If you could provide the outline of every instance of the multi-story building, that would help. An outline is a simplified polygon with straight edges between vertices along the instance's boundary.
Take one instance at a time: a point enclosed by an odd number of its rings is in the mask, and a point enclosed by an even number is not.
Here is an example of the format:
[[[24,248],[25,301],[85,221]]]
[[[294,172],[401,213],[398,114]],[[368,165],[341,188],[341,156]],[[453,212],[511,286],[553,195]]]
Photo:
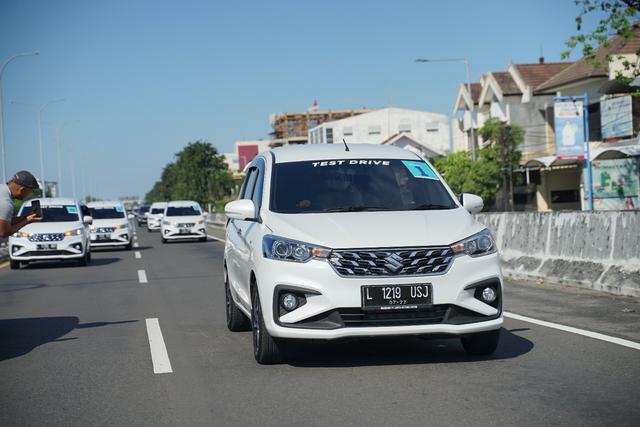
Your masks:
[[[269,150],[271,141],[258,139],[260,140],[254,140],[236,141],[235,146],[235,155],[237,159],[237,171],[243,171],[246,165],[250,163],[259,153]]]

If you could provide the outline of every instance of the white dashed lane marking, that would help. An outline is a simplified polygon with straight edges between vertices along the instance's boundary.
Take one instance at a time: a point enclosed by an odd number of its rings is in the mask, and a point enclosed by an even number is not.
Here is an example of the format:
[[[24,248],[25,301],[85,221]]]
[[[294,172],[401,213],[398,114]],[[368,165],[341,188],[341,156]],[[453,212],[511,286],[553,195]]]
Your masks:
[[[147,283],[147,278],[145,270],[138,270],[138,279],[141,284]]]
[[[134,242],[133,245],[133,247],[138,248],[139,246],[138,242]]]
[[[148,318],[146,321],[146,325],[153,367],[154,374],[172,373],[173,372],[164,340],[160,327],[159,322],[157,318]]]
[[[136,259],[140,259],[141,257],[141,253],[139,251],[135,251],[134,254]]]

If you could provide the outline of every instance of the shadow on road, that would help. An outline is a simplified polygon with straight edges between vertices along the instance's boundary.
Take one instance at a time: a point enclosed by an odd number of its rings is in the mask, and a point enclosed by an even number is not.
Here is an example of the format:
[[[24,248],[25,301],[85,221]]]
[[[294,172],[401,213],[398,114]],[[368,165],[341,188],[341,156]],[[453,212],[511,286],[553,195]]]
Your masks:
[[[117,247],[95,247],[91,249],[94,254],[103,253],[115,252],[125,254],[131,253],[133,251],[139,251],[153,248],[151,246],[140,246],[136,247],[132,247],[130,250],[126,249]]]
[[[394,337],[386,338],[365,339],[340,343],[314,344],[299,344],[288,350],[288,363],[293,366],[300,367],[348,367],[438,363],[476,362],[480,361],[510,359],[528,353],[535,346],[532,342],[514,334],[503,328],[501,332],[500,343],[495,353],[489,356],[467,356],[458,338],[448,339],[429,339]]]
[[[36,261],[32,262],[27,265],[22,267],[24,269],[43,269],[58,268],[77,267],[77,261],[73,260],[65,260],[63,261]],[[92,260],[88,267],[95,266],[99,266],[112,264],[121,261],[121,258],[92,258]]]
[[[132,320],[109,322],[105,322],[79,323],[79,317],[65,316],[63,317],[52,317],[9,319],[0,319],[0,361],[6,360],[22,356],[28,353],[37,347],[50,342],[56,342],[73,340],[77,338],[61,338],[72,330],[77,329],[92,328],[118,324],[137,322],[139,320]]]

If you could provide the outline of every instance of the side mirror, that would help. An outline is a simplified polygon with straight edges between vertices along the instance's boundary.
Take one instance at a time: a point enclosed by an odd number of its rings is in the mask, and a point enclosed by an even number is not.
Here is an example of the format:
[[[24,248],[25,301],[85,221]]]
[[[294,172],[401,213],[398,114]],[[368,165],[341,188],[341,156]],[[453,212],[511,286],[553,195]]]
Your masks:
[[[243,199],[230,202],[225,205],[225,212],[226,216],[233,219],[244,220],[248,220],[252,221],[256,220],[256,209],[254,204],[252,200],[248,199]]]
[[[144,215],[145,218],[149,216],[149,212],[145,212]]]
[[[135,218],[136,217],[132,214],[128,214],[127,216],[128,220],[129,218],[130,220]]]
[[[460,201],[463,207],[469,212],[473,214],[481,212],[484,206],[482,198],[476,195],[467,193],[462,193],[460,196]]]
[[[83,217],[83,223],[86,225],[92,225],[93,223],[93,219],[92,217],[87,215]]]

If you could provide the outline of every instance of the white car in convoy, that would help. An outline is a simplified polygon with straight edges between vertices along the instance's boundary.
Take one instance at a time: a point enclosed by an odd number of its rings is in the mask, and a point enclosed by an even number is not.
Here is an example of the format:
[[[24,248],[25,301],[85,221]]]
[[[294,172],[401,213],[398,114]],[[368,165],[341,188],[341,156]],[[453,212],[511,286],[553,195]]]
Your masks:
[[[172,201],[167,204],[161,226],[161,239],[163,244],[169,240],[190,239],[198,239],[203,242],[207,240],[205,217],[199,204],[193,201]]]
[[[160,230],[161,226],[162,220],[167,203],[165,202],[156,202],[151,205],[149,210],[147,214],[147,227],[148,231]]]
[[[248,166],[239,199],[226,205],[225,212],[228,218],[224,262],[227,327],[233,331],[252,329],[254,356],[259,363],[277,363],[283,359],[282,342],[288,339],[318,340],[395,335],[460,337],[466,353],[477,355],[493,353],[497,346],[503,321],[502,306],[503,282],[499,259],[492,236],[487,229],[469,214],[482,210],[482,199],[467,193],[456,197],[431,164],[412,152],[396,147],[355,144],[347,151],[345,146],[320,144],[273,149],[256,157]]]
[[[25,201],[20,210],[18,215],[25,215],[32,212],[32,201],[39,200],[43,215],[43,220],[29,224],[14,234],[9,239],[10,268],[15,269],[20,268],[21,264],[27,264],[34,261],[67,260],[77,260],[79,264],[83,266],[89,264],[91,260],[90,235],[89,228],[92,223],[92,218],[88,215],[82,215],[87,208],[79,205],[74,199],[60,198],[39,198]]]
[[[123,247],[128,250],[132,248],[133,230],[131,221],[133,215],[127,214],[124,206],[121,202],[113,201],[101,201],[97,202],[91,202],[86,205],[90,210],[93,221],[91,228],[91,247]]]

